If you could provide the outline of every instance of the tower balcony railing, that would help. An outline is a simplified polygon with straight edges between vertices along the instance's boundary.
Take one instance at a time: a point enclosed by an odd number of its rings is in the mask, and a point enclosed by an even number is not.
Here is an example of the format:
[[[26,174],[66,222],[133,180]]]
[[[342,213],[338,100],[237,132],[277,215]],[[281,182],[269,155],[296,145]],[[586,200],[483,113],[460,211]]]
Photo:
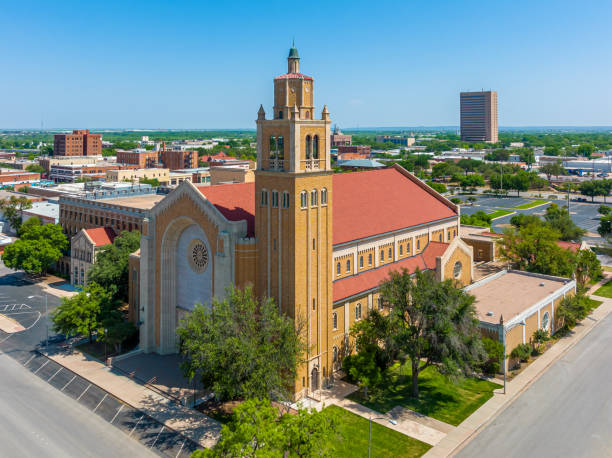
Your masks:
[[[268,165],[270,170],[284,170],[284,159],[272,158],[271,158]]]
[[[319,161],[319,159],[307,159],[303,161],[306,170],[316,170],[320,168]]]

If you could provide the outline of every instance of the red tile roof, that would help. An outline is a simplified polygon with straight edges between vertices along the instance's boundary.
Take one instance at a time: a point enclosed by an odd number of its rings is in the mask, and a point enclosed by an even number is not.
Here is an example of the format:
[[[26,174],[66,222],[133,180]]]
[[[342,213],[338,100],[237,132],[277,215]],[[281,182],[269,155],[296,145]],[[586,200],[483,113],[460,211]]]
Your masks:
[[[251,237],[254,236],[254,218],[255,206],[254,183],[237,183],[235,184],[226,184],[210,186],[200,186],[196,188],[224,215],[222,216],[231,221],[247,220],[247,236]]]
[[[313,78],[309,76],[299,73],[288,73],[275,77],[275,80],[286,79],[298,79],[313,80]]]
[[[390,272],[405,269],[412,273],[418,268],[421,270],[432,270],[436,268],[436,258],[442,255],[450,244],[438,242],[430,242],[422,253],[399,261],[366,271],[362,273],[337,280],[333,282],[333,303],[341,300],[375,288],[388,278]]]
[[[457,216],[457,212],[395,168],[333,175],[333,241],[334,245],[364,238],[442,219]],[[255,183],[240,183],[198,187],[201,193],[218,208],[227,219],[232,221],[247,220],[248,236],[254,236]]]
[[[570,250],[571,251],[576,252],[580,251],[581,243],[575,242],[571,242],[558,240],[557,242],[556,242],[559,247]]]
[[[114,239],[115,239],[116,235],[113,229],[109,227],[95,227],[97,228],[83,229],[89,237],[93,242],[96,247],[112,244]]]
[[[395,168],[388,168],[379,170],[347,173],[333,175],[333,245],[338,244],[450,217],[457,216],[457,212],[424,189],[414,181]]]

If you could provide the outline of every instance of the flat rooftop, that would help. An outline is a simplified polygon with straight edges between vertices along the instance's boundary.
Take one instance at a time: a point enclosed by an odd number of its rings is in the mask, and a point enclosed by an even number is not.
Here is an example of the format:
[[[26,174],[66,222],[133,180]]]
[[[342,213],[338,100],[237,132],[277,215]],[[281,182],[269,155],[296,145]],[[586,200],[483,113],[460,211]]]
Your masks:
[[[166,196],[162,194],[147,194],[145,195],[119,197],[107,199],[99,199],[98,201],[110,204],[117,205],[139,209],[143,209],[147,210],[152,208],[154,206]]]
[[[506,323],[529,308],[561,289],[571,280],[547,276],[537,276],[517,271],[504,271],[501,275],[490,279],[486,278],[468,287],[466,291],[476,297],[475,306],[479,320],[486,323],[499,324],[501,314]],[[492,315],[486,314],[492,311]]]

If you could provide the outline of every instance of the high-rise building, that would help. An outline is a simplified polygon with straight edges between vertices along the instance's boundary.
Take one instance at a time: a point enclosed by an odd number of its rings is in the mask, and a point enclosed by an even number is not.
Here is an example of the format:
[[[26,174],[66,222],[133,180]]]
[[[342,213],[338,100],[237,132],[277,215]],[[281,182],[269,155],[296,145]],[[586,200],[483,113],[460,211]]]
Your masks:
[[[496,91],[480,91],[478,92],[464,92],[460,93],[460,118],[461,140],[471,142],[479,142],[498,143],[498,99]]]
[[[54,156],[94,156],[102,154],[102,139],[100,134],[90,134],[89,130],[73,130],[73,134],[58,134],[54,135]]]

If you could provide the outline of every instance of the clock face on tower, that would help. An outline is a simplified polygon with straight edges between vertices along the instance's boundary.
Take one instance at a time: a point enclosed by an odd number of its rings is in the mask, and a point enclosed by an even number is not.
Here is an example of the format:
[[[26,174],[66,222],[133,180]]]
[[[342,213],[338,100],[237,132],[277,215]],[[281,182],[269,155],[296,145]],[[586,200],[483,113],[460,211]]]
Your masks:
[[[305,86],[304,90],[308,93],[310,90],[309,86]]]

